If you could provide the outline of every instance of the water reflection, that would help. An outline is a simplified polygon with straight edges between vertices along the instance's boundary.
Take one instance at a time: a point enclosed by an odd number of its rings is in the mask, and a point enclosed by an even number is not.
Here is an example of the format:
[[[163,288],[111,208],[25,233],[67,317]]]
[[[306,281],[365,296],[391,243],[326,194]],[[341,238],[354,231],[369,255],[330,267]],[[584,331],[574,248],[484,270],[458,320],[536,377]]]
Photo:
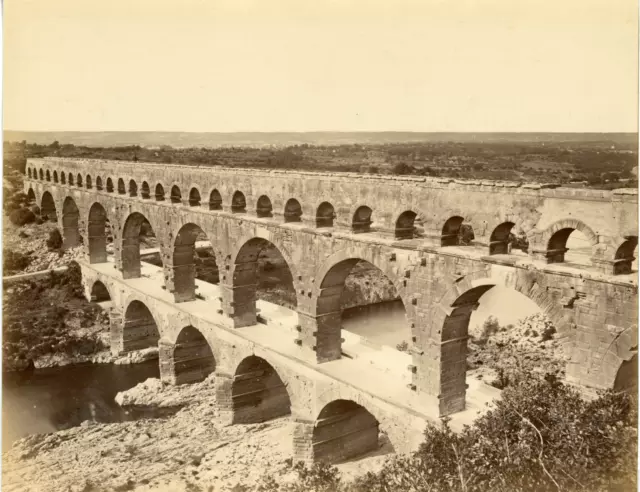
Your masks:
[[[152,377],[159,378],[158,360],[154,360],[133,365],[91,364],[36,370],[30,373],[3,373],[2,424],[2,441],[3,451],[9,449],[15,440],[30,434],[51,432],[79,425],[84,420],[103,422],[112,422],[136,419],[145,416],[159,416],[157,411],[143,408],[123,410],[114,400],[116,394]],[[171,409],[162,412],[171,413]]]

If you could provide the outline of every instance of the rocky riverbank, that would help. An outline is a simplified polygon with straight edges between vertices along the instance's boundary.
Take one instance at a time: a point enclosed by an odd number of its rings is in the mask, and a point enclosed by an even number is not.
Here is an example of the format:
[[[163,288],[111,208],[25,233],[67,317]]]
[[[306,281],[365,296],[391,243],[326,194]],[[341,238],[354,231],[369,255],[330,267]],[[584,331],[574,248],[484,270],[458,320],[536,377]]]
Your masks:
[[[124,405],[151,406],[158,408],[182,408],[176,413],[163,419],[142,419],[137,421],[108,424],[84,422],[81,426],[51,434],[31,436],[17,441],[10,451],[3,454],[2,480],[3,490],[12,491],[135,491],[238,491],[256,484],[263,475],[269,474],[281,481],[294,480],[296,475],[291,466],[293,422],[287,417],[259,424],[226,426],[218,417],[214,405],[214,390],[211,378],[200,383],[176,387],[163,385],[156,379],[151,379],[115,397]],[[346,479],[381,468],[387,448],[384,444],[379,451],[364,459],[338,466]]]

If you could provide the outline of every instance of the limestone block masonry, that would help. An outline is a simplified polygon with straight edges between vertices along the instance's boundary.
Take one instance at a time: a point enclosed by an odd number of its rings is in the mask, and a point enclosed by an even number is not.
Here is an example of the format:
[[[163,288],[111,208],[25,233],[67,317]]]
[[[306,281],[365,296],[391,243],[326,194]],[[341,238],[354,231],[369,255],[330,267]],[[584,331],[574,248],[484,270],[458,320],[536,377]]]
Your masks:
[[[637,277],[630,271],[637,243],[637,191],[567,189],[546,185],[457,180],[167,165],[112,161],[45,158],[28,160],[25,188],[58,221],[68,248],[82,242],[86,251],[85,282],[96,278],[89,266],[106,264],[107,223],[114,238],[114,269],[120,280],[140,278],[140,230],[146,218],[155,232],[163,264],[164,287],[175,303],[188,304],[197,299],[193,254],[196,238],[205,234],[212,244],[220,278],[219,313],[222,326],[235,330],[256,325],[257,254],[267,242],[274,244],[288,264],[293,277],[299,323],[290,343],[301,362],[319,365],[341,358],[340,299],[346,276],[357,261],[364,260],[379,268],[394,284],[405,307],[412,334],[410,390],[434,402],[438,416],[465,410],[466,381],[465,376],[469,317],[483,294],[496,285],[512,288],[533,300],[553,320],[570,354],[566,380],[589,391],[615,387],[620,369],[637,355]],[[246,404],[254,394],[265,396],[264,380],[252,379],[270,372],[258,364],[239,374],[220,363],[230,358],[212,345],[216,374],[221,373],[220,391],[228,412],[242,407],[246,419],[254,419]],[[114,347],[136,346],[145,337],[154,337],[143,315],[128,319],[124,300],[113,297],[122,287],[110,277],[114,310]],[[591,265],[582,267],[565,263],[566,241],[573,229],[583,232],[592,245]],[[305,439],[315,415],[298,418],[296,437],[302,455],[330,456],[341,453],[318,442],[312,446]],[[356,421],[363,430],[357,441],[370,446],[373,423],[357,409],[348,409],[341,417],[327,416],[335,429]],[[270,381],[275,392],[259,401],[275,416],[287,405],[278,381]],[[528,255],[509,255],[505,230],[527,235]],[[186,325],[170,319],[159,330],[161,358],[171,357],[175,349],[162,346],[168,329],[172,334]],[[247,386],[242,396],[227,394],[238,378]],[[470,243],[459,239],[464,225],[472,227],[475,239]],[[293,417],[299,408],[288,386]],[[161,360],[171,381],[172,364]]]

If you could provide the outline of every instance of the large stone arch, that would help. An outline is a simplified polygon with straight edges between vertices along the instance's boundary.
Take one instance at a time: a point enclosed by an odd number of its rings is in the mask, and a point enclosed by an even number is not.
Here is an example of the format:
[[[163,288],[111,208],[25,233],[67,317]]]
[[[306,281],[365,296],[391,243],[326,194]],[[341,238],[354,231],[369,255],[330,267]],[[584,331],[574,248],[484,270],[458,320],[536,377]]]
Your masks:
[[[217,268],[221,267],[223,259],[221,255],[216,249],[214,243],[211,241],[212,233],[207,231],[201,226],[194,222],[184,221],[176,225],[174,235],[175,239],[172,248],[171,257],[172,255],[172,271],[174,302],[184,302],[196,299],[196,266],[195,262],[196,254],[196,243],[199,235],[205,234],[207,240],[211,243],[215,261]]]
[[[89,298],[90,302],[101,302],[112,301],[113,297],[109,288],[105,283],[98,279],[96,279],[91,286],[89,290]]]
[[[55,201],[52,195],[49,191],[45,191],[42,195],[40,208],[41,210],[41,216],[51,221],[57,221],[57,214]]]
[[[177,385],[201,382],[216,370],[216,357],[207,339],[202,332],[192,325],[187,325],[181,329],[174,343],[161,339],[159,343],[160,371],[162,380]]]
[[[108,220],[107,212],[103,205],[99,202],[95,202],[90,206],[87,223],[88,249],[89,263],[102,263],[107,261],[107,235],[106,224]]]
[[[143,349],[157,347],[161,336],[161,331],[156,317],[144,301],[132,296],[127,301],[124,306],[122,318],[122,322],[116,324],[112,323],[111,328],[111,350],[113,354],[120,354]]]
[[[415,336],[414,314],[412,304],[406,295],[406,286],[396,265],[396,253],[387,253],[386,260],[383,253],[372,248],[362,248],[357,254],[349,250],[342,250],[335,253],[322,263],[314,275],[316,281],[311,290],[311,303],[309,307],[309,312],[301,317],[301,334],[299,340],[301,345],[310,345],[315,353],[316,361],[325,362],[341,358],[341,302],[345,280],[355,265],[362,260],[379,269],[393,285],[405,308],[405,314],[413,336]]]
[[[227,290],[223,293],[227,298],[227,311],[231,316],[235,327],[249,326],[256,323],[257,280],[258,256],[267,243],[271,243],[278,251],[285,261],[293,279],[293,285],[296,295],[296,306],[300,305],[298,284],[299,278],[297,266],[288,250],[279,239],[268,233],[262,234],[257,230],[256,233],[245,235],[237,242],[239,246],[230,254],[229,275],[225,282]],[[233,310],[229,309],[233,305]]]
[[[62,210],[63,242],[63,249],[67,249],[81,245],[81,237],[79,227],[79,219],[80,213],[75,201],[72,197],[68,196],[64,200]]]
[[[364,454],[379,449],[379,420],[361,404],[352,400],[342,399],[336,399],[325,405],[320,411],[314,423],[311,437],[310,446],[311,461],[335,464]]]
[[[137,211],[133,211],[124,219],[121,235],[122,246],[121,249],[120,268],[124,279],[137,278],[141,277],[140,240],[141,226],[146,220],[156,232],[152,222],[142,213]]]
[[[264,358],[254,355],[247,356],[237,365],[230,386],[230,401],[220,406],[222,413],[231,413],[231,423],[257,423],[262,422],[290,414],[292,405],[287,386],[274,366]]]
[[[540,309],[554,323],[560,336],[570,336],[573,320],[571,311],[563,309],[562,305],[549,293],[548,289],[540,285],[535,274],[519,269],[515,275],[491,275],[488,267],[449,281],[449,287],[442,294],[438,296],[430,309],[430,333],[437,338],[439,346],[438,386],[437,390],[440,406],[440,415],[446,415],[464,410],[466,391],[466,363],[469,322],[472,312],[477,308],[480,297],[495,286],[501,286],[513,289],[535,302]]]

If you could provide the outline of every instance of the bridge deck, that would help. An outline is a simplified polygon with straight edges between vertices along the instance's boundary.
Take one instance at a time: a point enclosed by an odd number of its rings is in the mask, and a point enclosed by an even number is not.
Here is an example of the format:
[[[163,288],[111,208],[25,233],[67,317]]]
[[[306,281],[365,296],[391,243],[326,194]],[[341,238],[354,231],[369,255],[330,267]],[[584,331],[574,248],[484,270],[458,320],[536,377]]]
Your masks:
[[[360,337],[349,337],[345,352],[353,354],[354,358],[345,357],[341,359],[316,365],[300,358],[300,353],[293,342],[297,315],[295,311],[264,301],[258,301],[262,322],[255,325],[236,329],[225,326],[226,319],[216,311],[220,308],[220,291],[219,286],[197,280],[197,291],[204,298],[184,303],[174,303],[173,295],[162,288],[162,268],[142,262],[142,277],[133,279],[123,279],[110,258],[107,263],[85,264],[83,266],[116,280],[128,287],[162,302],[174,310],[216,325],[217,329],[225,330],[242,339],[246,340],[285,357],[300,366],[301,372],[314,371],[318,374],[341,382],[407,412],[429,421],[440,421],[436,412],[437,406],[430,397],[410,390],[405,384],[410,380],[403,375],[408,372],[405,362],[401,357],[384,357],[384,350],[379,357],[358,357],[358,353],[372,351]],[[471,423],[479,414],[487,410],[487,404],[499,396],[500,391],[480,381],[469,378],[465,410],[452,415],[450,424],[453,429],[461,429],[463,425]],[[280,335],[274,337],[274,331]]]

